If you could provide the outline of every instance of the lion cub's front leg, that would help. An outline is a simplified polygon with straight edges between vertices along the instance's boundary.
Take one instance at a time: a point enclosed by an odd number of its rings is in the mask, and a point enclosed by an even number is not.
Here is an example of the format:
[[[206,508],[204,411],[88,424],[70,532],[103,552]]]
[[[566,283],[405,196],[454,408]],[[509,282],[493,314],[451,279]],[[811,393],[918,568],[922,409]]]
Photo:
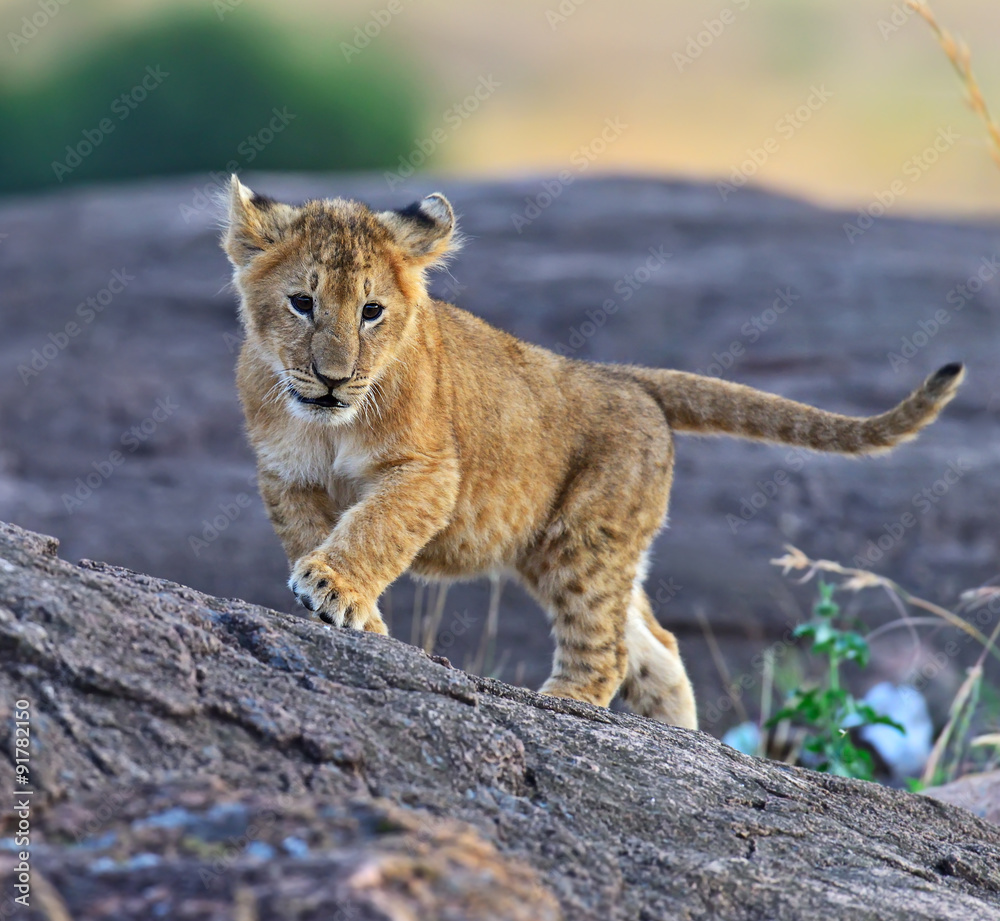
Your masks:
[[[339,518],[339,511],[326,490],[319,486],[290,483],[273,470],[258,468],[258,486],[268,515],[276,533],[282,544],[290,566],[294,566],[299,559],[322,543],[332,532]]]
[[[322,619],[337,626],[348,626],[385,633],[385,627],[374,604],[366,605],[327,564],[324,555],[314,561],[315,552],[333,532],[339,517],[336,505],[327,491],[321,487],[290,484],[273,471],[261,470],[258,477],[261,492],[268,514],[281,541],[293,571],[289,584],[299,601],[310,610],[315,610]]]
[[[450,458],[428,458],[389,466],[380,472],[368,488],[364,499],[346,511],[331,533],[319,546],[296,561],[288,585],[303,605],[330,624],[386,634],[387,630],[377,607],[377,600],[386,587],[407,569],[416,555],[447,522],[455,503],[458,483],[457,465]]]

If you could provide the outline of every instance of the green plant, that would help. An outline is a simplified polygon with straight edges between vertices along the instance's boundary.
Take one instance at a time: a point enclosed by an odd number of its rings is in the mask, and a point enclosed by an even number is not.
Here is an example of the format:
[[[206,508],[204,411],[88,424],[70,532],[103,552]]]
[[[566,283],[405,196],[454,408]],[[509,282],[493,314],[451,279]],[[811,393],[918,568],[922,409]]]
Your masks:
[[[222,23],[207,10],[177,12],[136,27],[123,27],[43,73],[0,84],[0,118],[6,143],[0,144],[0,193],[23,192],[34,188],[158,175],[226,173],[238,170],[349,170],[391,168],[413,144],[426,103],[420,81],[401,59],[379,45],[347,63],[337,43],[350,35],[348,27],[310,45],[306,54],[297,39],[268,20],[245,14]]]
[[[795,547],[786,546],[786,555],[771,562],[781,568],[786,575],[791,571],[805,571],[800,581],[806,582],[818,573],[830,573],[843,579],[838,588],[854,592],[875,588],[884,590],[901,615],[897,619],[880,627],[869,635],[868,641],[894,629],[906,628],[916,640],[916,627],[947,625],[961,631],[969,642],[975,641],[982,649],[952,701],[948,720],[938,736],[919,782],[919,788],[945,783],[956,778],[971,767],[965,755],[971,750],[979,760],[984,758],[979,750],[986,749],[985,761],[991,765],[995,758],[988,753],[1000,746],[1000,734],[990,733],[971,738],[973,717],[983,710],[979,702],[985,699],[993,709],[1000,710],[1000,700],[994,688],[983,680],[988,656],[1000,661],[1000,648],[996,645],[1000,634],[1000,618],[996,617],[1000,595],[1000,587],[989,585],[962,592],[958,609],[953,612],[934,603],[913,595],[891,580],[866,570],[846,567],[832,561],[811,559]],[[995,622],[988,636],[960,615],[963,611],[977,612],[976,621],[980,623]],[[913,608],[932,616],[912,617],[908,608]],[[988,722],[996,723],[996,713],[986,715]]]
[[[802,748],[816,757],[818,770],[840,775],[871,780],[873,776],[873,763],[869,753],[855,744],[847,728],[879,724],[889,725],[903,732],[903,727],[889,718],[878,714],[868,705],[857,700],[843,685],[841,670],[842,663],[853,662],[863,668],[868,664],[869,644],[859,632],[838,627],[840,608],[833,597],[834,585],[819,581],[819,599],[815,606],[813,619],[795,629],[793,636],[811,641],[811,654],[824,658],[824,675],[819,685],[796,690],[789,701],[768,721],[767,726],[773,727],[787,719],[806,730]]]

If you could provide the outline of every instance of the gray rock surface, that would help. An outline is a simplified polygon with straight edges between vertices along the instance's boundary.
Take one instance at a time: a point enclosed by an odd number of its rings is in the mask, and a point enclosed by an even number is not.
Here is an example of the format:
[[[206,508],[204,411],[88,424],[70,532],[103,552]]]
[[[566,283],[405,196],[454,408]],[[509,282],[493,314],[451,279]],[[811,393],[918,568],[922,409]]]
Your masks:
[[[434,290],[522,337],[585,357],[713,372],[725,370],[726,377],[839,411],[871,414],[890,406],[935,367],[959,358],[969,365],[969,382],[942,419],[919,439],[887,457],[859,461],[823,456],[790,457],[787,450],[722,439],[680,440],[670,528],[658,540],[649,584],[663,622],[677,630],[699,695],[703,725],[720,735],[733,716],[718,673],[707,652],[696,614],[707,613],[734,679],[746,675],[751,711],[761,686],[752,658],[808,609],[814,589],[795,589],[767,564],[789,540],[811,555],[848,562],[881,537],[888,547],[872,566],[918,593],[951,605],[959,591],[996,575],[998,558],[1000,378],[1000,280],[990,277],[959,311],[954,292],[1000,254],[997,224],[881,219],[851,243],[843,230],[847,216],[746,188],[723,202],[714,187],[639,179],[578,180],[528,223],[542,180],[481,184],[424,177],[392,190],[380,176],[249,176],[251,187],[288,200],[344,194],[391,207],[440,187],[454,201],[469,241]],[[290,611],[285,562],[256,495],[232,379],[238,330],[225,260],[217,245],[217,217],[201,196],[213,180],[208,176],[0,201],[0,517],[59,537],[69,558],[92,557]],[[509,587],[504,593],[494,673],[536,688],[547,674],[551,647],[543,615],[522,593]],[[453,587],[444,608],[438,651],[465,665],[475,653],[488,604],[487,584]],[[878,643],[871,680],[905,677],[915,659],[898,631]],[[410,639],[414,588],[403,580],[388,598],[394,636]],[[962,673],[957,659],[927,688],[939,718]],[[918,508],[913,499],[936,484],[953,463],[961,466],[959,482]],[[851,608],[873,624],[896,614],[870,593]],[[927,343],[895,371],[887,356],[905,340]],[[127,285],[102,306],[116,272],[129,276]],[[775,490],[770,483],[782,469],[790,480]]]
[[[941,801],[962,807],[988,821],[1000,826],[1000,770],[995,769],[981,773],[970,774],[944,785],[923,790],[925,794]]]
[[[1000,920],[1000,829],[958,808],[924,797],[748,758],[708,736],[533,693],[459,671],[394,639],[343,631],[100,563],[62,561],[54,540],[0,524],[0,745],[12,751],[13,703],[29,711],[28,768],[31,894],[25,921],[172,918],[192,921],[482,919],[799,921],[804,918],[850,918],[854,921]],[[5,835],[17,831],[14,797],[0,799]],[[0,849],[5,881],[18,863],[9,837]],[[14,766],[0,759],[1,789],[15,789]]]

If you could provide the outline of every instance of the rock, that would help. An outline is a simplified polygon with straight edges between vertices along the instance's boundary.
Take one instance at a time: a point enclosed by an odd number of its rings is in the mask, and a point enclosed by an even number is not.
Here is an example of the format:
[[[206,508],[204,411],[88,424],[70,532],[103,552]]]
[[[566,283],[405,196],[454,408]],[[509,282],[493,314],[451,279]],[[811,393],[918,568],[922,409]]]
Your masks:
[[[926,796],[961,807],[988,821],[1000,826],[1000,769],[987,772],[967,775],[945,785],[928,788],[922,791]]]
[[[13,705],[28,712],[27,784],[17,787],[13,762],[0,760],[0,789],[29,791],[31,906],[17,915],[29,921],[165,918],[372,921],[415,919],[731,919],[849,917],[858,921],[958,918],[1000,921],[1000,829],[958,808],[919,796],[745,757],[709,736],[531,692],[458,671],[395,639],[340,630],[105,564],[65,562],[53,554],[51,540],[0,524],[0,731],[5,749],[12,752]],[[0,863],[9,879],[19,860],[14,837],[1,841]],[[0,810],[7,834],[18,832],[17,798],[5,795]]]
[[[811,604],[812,588],[795,589],[767,564],[791,540],[810,555],[850,563],[859,554],[914,593],[951,605],[961,591],[993,577],[1000,551],[994,511],[1000,504],[1000,456],[995,449],[1000,406],[1000,276],[989,267],[997,252],[997,223],[904,220],[885,216],[852,243],[842,230],[848,216],[746,187],[723,202],[714,186],[633,178],[578,179],[526,226],[513,221],[542,190],[541,179],[480,183],[422,176],[391,190],[381,176],[248,176],[250,186],[281,198],[352,195],[380,207],[398,206],[440,187],[456,205],[469,243],[434,284],[436,293],[527,339],[586,358],[701,370],[840,411],[871,414],[888,408],[933,369],[956,358],[969,362],[968,382],[940,420],[917,440],[886,457],[857,461],[723,439],[679,439],[671,524],[656,543],[649,583],[660,620],[677,631],[700,701],[702,725],[718,735],[736,718],[705,645],[696,614],[704,610],[748,708],[754,710],[762,682],[753,657],[776,642]],[[0,322],[0,518],[59,537],[68,556],[103,559],[223,595],[290,610],[286,564],[258,498],[232,379],[238,331],[228,266],[218,246],[218,216],[197,206],[209,176],[196,176],[0,201]],[[504,591],[492,672],[537,688],[548,674],[551,651],[545,619],[523,592]],[[447,598],[437,650],[460,666],[474,660],[489,603],[489,585],[454,586]],[[873,680],[912,681],[916,659],[896,632],[875,644]],[[966,655],[950,658],[924,692],[939,720],[962,678]],[[395,637],[410,638],[415,588],[403,580],[386,601]],[[875,625],[898,614],[871,593],[854,610]],[[932,491],[950,465],[959,463],[964,474],[941,496]],[[933,500],[914,505],[922,490],[931,490]],[[890,352],[911,355],[894,367]]]

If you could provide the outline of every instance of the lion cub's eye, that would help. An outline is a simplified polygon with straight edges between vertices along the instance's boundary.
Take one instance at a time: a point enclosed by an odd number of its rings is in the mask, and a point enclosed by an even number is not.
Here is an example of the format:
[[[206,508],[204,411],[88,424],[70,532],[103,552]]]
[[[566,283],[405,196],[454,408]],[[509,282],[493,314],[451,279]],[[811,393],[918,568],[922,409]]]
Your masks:
[[[313,309],[313,300],[310,296],[302,294],[289,295],[289,303],[295,311],[301,314],[306,315],[310,314]]]
[[[372,321],[378,319],[382,314],[384,309],[381,305],[374,303],[369,303],[364,306],[362,310],[362,318],[367,321]]]

